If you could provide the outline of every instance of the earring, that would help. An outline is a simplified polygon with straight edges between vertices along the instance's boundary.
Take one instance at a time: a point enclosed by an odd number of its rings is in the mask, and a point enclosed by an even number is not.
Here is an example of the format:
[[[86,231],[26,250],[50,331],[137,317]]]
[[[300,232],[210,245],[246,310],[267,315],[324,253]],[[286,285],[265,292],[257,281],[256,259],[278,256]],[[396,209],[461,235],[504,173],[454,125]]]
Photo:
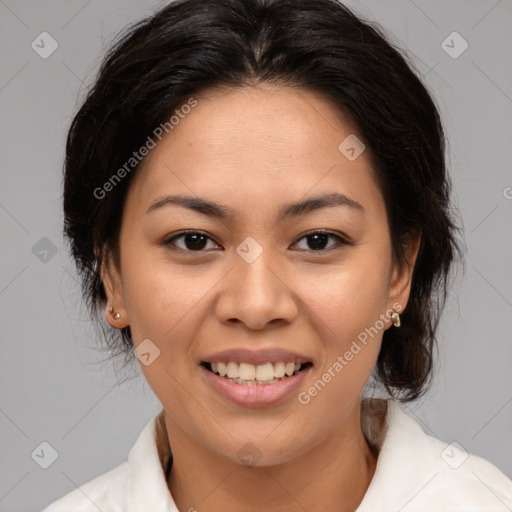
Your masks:
[[[109,311],[113,317],[116,320],[120,318],[120,313],[116,312],[113,306],[112,305],[109,309]]]
[[[396,327],[400,327],[401,323],[400,320],[400,316],[398,312],[393,311],[391,318],[394,326]]]

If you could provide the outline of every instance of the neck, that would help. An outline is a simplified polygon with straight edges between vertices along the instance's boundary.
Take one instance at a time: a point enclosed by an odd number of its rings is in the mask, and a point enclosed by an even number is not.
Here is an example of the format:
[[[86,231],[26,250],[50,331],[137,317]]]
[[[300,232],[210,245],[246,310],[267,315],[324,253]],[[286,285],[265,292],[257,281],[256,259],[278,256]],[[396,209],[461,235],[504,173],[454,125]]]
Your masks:
[[[298,457],[278,465],[249,467],[219,456],[189,436],[166,416],[166,426],[173,450],[173,465],[168,481],[169,489],[179,510],[193,510],[233,512],[248,511],[289,512],[303,510],[310,512],[329,510],[354,511],[361,502],[375,471],[377,455],[369,446],[360,427],[360,410],[358,402],[357,407],[340,426],[320,443]]]

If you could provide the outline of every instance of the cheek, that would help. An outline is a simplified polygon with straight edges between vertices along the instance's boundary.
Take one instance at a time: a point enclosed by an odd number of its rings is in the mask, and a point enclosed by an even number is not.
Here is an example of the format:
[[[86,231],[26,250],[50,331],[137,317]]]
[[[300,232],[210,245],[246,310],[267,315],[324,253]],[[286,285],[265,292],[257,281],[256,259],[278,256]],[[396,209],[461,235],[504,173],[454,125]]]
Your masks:
[[[126,276],[124,284],[126,306],[134,338],[154,337],[160,339],[177,338],[172,334],[178,332],[183,334],[187,327],[188,319],[195,308],[205,296],[212,285],[207,273],[192,267],[185,267],[181,268],[163,261],[159,258],[142,262],[134,261],[132,265],[126,265]]]
[[[362,247],[353,253],[343,263],[332,269],[320,279],[304,281],[303,296],[308,297],[307,305],[322,320],[316,323],[316,328],[320,330],[324,351],[319,370],[320,383],[311,392],[318,408],[325,417],[335,418],[340,413],[331,409],[332,402],[341,405],[336,411],[341,411],[350,406],[352,398],[359,396],[376,363],[385,326],[380,317],[386,311],[388,295],[388,274],[390,261],[385,256],[385,247]]]
[[[385,313],[388,297],[388,282],[389,262],[383,252],[361,249],[352,253],[347,259],[340,264],[332,267],[321,275],[313,276],[305,274],[302,279],[301,292],[302,296],[307,298],[307,305],[317,313],[334,336],[341,340],[357,334],[360,330],[373,325],[381,313]]]
[[[146,366],[141,358],[140,367],[146,379],[156,395],[163,401],[175,405],[174,410],[184,410],[191,405],[187,401],[187,393],[183,393],[183,385],[190,381],[190,373],[197,364],[194,341],[197,337],[204,319],[205,312],[202,307],[215,284],[221,277],[218,272],[191,266],[179,267],[159,258],[155,258],[149,262],[133,262],[132,266],[126,265],[125,292],[127,310],[130,320],[130,326],[135,347],[148,339],[155,344],[159,352],[158,358],[151,364]]]
[[[303,389],[300,402],[308,409],[309,414],[323,418],[323,428],[334,429],[345,417],[346,411],[352,410],[356,403],[375,366],[380,350],[384,325],[380,319],[380,315],[385,312],[387,296],[387,268],[381,263],[368,258],[364,263],[359,257],[357,264],[346,266],[321,283],[311,287],[311,300],[308,304],[322,318],[315,328],[320,329],[323,347],[322,359],[313,380]]]
[[[192,342],[198,330],[197,305],[211,287],[201,279],[185,275],[165,264],[155,262],[151,264],[141,264],[130,269],[126,268],[125,291],[127,310],[130,320],[130,326],[135,347],[141,346],[140,353],[148,338],[156,347],[155,351],[159,354],[148,366],[141,357],[139,363],[142,373],[155,394],[163,403],[172,405],[171,410],[187,410],[190,406],[189,396],[183,390],[190,378],[190,370],[193,359],[191,352]]]

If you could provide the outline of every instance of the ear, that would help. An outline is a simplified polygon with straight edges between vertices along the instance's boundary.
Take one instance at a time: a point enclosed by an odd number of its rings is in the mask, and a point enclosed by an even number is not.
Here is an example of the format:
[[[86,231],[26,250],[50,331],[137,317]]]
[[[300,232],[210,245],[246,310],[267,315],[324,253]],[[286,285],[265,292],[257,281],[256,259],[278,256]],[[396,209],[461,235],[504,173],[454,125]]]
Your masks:
[[[105,313],[106,319],[111,326],[115,328],[122,328],[129,325],[129,321],[124,301],[122,280],[120,271],[114,261],[111,252],[107,250],[102,258],[100,273],[105,290],[107,298]],[[114,313],[110,312],[112,305],[116,311]],[[115,318],[115,313],[119,313],[119,318]]]
[[[416,232],[406,236],[403,243],[405,261],[403,265],[399,267],[398,263],[394,263],[391,272],[389,285],[388,308],[393,309],[400,313],[405,309],[409,299],[412,281],[412,277],[421,242],[421,232]]]

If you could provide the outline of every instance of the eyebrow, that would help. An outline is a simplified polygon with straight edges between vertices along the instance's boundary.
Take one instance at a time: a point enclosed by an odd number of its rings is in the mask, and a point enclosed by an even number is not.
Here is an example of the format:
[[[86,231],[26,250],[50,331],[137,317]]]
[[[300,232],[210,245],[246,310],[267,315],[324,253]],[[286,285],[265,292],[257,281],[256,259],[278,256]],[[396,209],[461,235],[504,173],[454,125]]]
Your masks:
[[[328,207],[347,206],[359,212],[364,212],[364,208],[361,203],[341,193],[331,193],[307,198],[298,202],[286,204],[281,207],[278,214],[278,222],[293,217],[302,216],[319,209]],[[231,219],[235,217],[236,213],[227,207],[202,198],[179,195],[168,195],[164,197],[159,198],[148,207],[145,213],[147,214],[167,205],[175,205],[184,207],[205,215],[211,217],[223,219]]]

